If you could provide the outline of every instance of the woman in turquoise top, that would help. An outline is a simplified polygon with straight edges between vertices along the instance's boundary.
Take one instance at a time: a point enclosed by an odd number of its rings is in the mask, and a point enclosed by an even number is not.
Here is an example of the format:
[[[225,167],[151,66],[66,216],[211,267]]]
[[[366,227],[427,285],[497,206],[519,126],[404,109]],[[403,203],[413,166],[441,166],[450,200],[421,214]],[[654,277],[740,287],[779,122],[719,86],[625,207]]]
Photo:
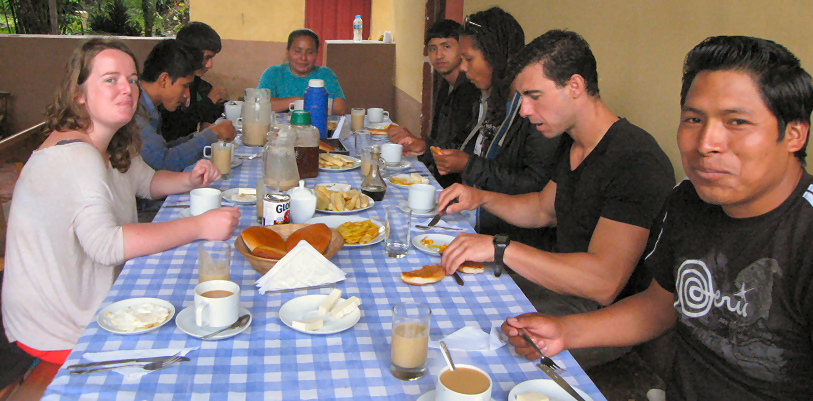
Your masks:
[[[299,29],[294,31],[289,35],[286,49],[286,63],[269,67],[260,77],[258,88],[270,88],[272,109],[276,112],[284,112],[289,110],[289,104],[296,100],[302,100],[310,79],[320,79],[324,80],[329,97],[334,99],[333,104],[333,114],[342,115],[347,112],[345,97],[335,74],[329,68],[315,65],[320,43],[318,35],[310,29]]]

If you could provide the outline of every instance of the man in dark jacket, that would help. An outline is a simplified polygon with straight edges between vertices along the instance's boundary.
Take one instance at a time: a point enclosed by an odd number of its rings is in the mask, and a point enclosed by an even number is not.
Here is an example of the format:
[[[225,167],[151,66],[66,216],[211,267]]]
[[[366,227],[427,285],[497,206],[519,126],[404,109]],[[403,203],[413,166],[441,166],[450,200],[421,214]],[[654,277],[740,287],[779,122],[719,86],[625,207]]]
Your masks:
[[[514,84],[522,99],[520,114],[528,118],[542,136],[562,138],[555,155],[556,168],[552,179],[541,192],[510,196],[455,184],[441,193],[439,203],[441,211],[454,198],[460,202],[448,207],[447,212],[481,208],[512,224],[524,227],[557,226],[556,252],[546,252],[515,241],[508,235],[460,234],[443,253],[442,263],[449,275],[465,261],[496,261],[498,273],[504,264],[529,281],[519,284],[538,311],[556,316],[600,309],[628,295],[645,289],[651,280],[642,259],[653,247],[659,228],[658,213],[674,183],[674,174],[670,161],[651,135],[612,113],[599,97],[596,62],[587,42],[577,33],[553,30],[535,39],[516,55],[511,75],[516,76]],[[575,350],[572,355],[586,368],[617,358],[629,349],[624,347]]]
[[[449,148],[457,148],[462,144],[468,133],[471,122],[476,116],[475,107],[480,99],[480,91],[460,72],[461,56],[458,44],[458,33],[460,24],[452,20],[443,20],[435,23],[428,29],[425,41],[430,63],[441,78],[434,104],[431,129],[425,138],[417,138],[404,128],[399,126],[393,126],[390,130],[389,135],[392,142],[402,144],[406,153],[418,155],[419,160],[423,162],[442,186],[446,187],[456,182],[461,182],[460,174],[439,175],[430,151],[430,147]]]
[[[224,103],[228,98],[226,89],[222,87],[215,87],[201,78],[201,77],[213,67],[213,59],[221,50],[221,39],[215,30],[203,22],[190,22],[177,33],[176,40],[203,53],[203,68],[195,72],[195,77],[189,88],[190,94],[188,106],[180,107],[173,111],[161,110],[162,127],[161,134],[168,142],[183,137],[207,127],[221,116],[224,110]]]

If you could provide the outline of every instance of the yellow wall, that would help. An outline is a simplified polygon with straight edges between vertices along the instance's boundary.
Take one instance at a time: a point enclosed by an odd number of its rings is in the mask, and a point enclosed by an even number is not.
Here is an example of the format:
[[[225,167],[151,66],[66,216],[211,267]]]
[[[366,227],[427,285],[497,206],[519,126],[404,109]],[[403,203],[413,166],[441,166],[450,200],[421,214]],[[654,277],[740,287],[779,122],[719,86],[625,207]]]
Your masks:
[[[671,158],[679,179],[684,176],[675,140],[675,133],[679,116],[679,96],[682,61],[687,52],[706,37],[716,35],[742,35],[755,36],[773,40],[785,46],[798,57],[809,72],[813,70],[813,32],[810,27],[813,16],[813,8],[809,0],[724,0],[640,1],[550,0],[543,2],[531,0],[466,0],[464,12],[468,14],[497,5],[514,15],[524,28],[527,42],[552,28],[566,28],[582,34],[590,44],[597,59],[602,97],[614,112],[647,130],[653,135]]]
[[[370,30],[370,38],[376,40],[383,35],[384,31],[393,31],[395,26],[395,20],[393,10],[393,0],[372,0]]]
[[[202,21],[213,27],[223,39],[282,42],[286,42],[290,31],[304,27],[305,0],[195,0],[190,2],[190,20],[195,21]]]
[[[409,0],[392,0],[395,26],[393,30],[393,35],[396,46],[396,72],[395,83],[397,87],[419,102],[421,99],[423,51],[425,3],[421,1]]]

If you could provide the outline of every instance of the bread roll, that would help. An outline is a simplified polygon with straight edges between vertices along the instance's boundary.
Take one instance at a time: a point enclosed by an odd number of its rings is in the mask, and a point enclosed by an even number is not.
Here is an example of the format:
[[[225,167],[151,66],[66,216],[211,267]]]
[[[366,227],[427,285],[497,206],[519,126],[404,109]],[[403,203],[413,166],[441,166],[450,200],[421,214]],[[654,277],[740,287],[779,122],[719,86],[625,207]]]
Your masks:
[[[336,149],[333,146],[328,144],[321,140],[319,142],[319,149],[325,151],[333,151]]]
[[[329,227],[322,223],[306,226],[296,231],[288,237],[285,243],[285,247],[286,251],[290,251],[302,240],[306,241],[320,253],[324,254],[330,242],[331,236],[331,231]]]
[[[434,146],[430,146],[430,151],[435,155],[442,155],[443,153],[443,151],[439,148]]]
[[[403,272],[401,276],[402,280],[408,284],[415,285],[422,285],[434,283],[439,281],[445,277],[445,271],[441,265],[424,265],[421,269],[408,272]]]
[[[285,248],[285,242],[280,235],[276,232],[260,226],[252,226],[242,231],[241,236],[244,242],[252,255],[265,258],[276,259],[282,258],[287,252]]]
[[[466,261],[457,270],[463,273],[476,274],[480,274],[484,272],[484,265],[478,262]]]

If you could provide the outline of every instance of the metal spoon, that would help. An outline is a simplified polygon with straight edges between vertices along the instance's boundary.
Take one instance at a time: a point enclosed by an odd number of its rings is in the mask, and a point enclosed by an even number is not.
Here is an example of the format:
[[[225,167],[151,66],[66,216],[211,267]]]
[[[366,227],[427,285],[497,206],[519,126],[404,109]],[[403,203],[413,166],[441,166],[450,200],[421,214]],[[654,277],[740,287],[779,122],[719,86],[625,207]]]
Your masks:
[[[440,341],[439,344],[443,355],[451,371],[455,371],[455,366],[453,362],[449,351],[445,343],[446,342]]]
[[[227,330],[241,328],[246,325],[249,321],[251,316],[247,313],[246,315],[240,316],[235,323],[228,327],[219,330],[201,337],[199,339],[207,339],[212,337]]]

